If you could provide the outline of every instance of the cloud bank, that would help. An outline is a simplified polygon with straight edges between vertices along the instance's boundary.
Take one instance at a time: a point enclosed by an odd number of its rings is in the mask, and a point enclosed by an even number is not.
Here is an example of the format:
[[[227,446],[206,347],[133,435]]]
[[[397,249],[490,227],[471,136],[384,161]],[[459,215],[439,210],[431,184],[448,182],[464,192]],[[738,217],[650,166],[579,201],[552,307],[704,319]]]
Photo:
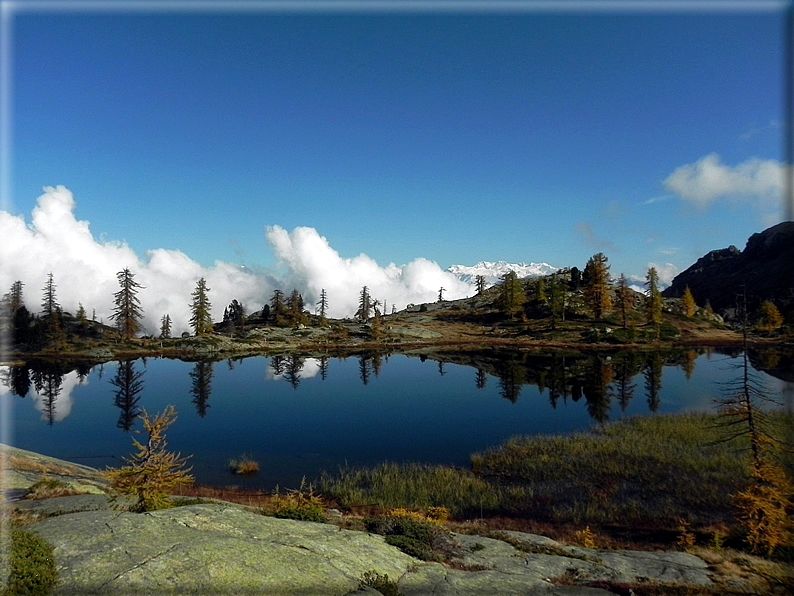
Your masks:
[[[767,220],[774,216],[781,217],[781,207],[783,198],[784,168],[782,163],[769,159],[752,158],[733,167],[721,163],[720,156],[714,152],[693,163],[682,165],[674,170],[663,182],[666,189],[700,209],[704,209],[717,200],[725,199],[750,202],[760,210],[762,218]]]
[[[211,267],[203,266],[181,251],[158,248],[147,251],[144,257],[137,255],[126,243],[98,240],[91,234],[89,222],[75,219],[75,198],[65,186],[45,187],[31,214],[30,224],[22,217],[0,210],[0,293],[7,293],[14,281],[23,280],[25,304],[31,312],[38,313],[47,274],[53,273],[58,300],[64,310],[74,313],[81,303],[89,316],[95,311],[97,320],[110,321],[113,305],[113,294],[119,290],[116,273],[128,267],[143,287],[138,294],[144,313],[143,324],[147,333],[158,334],[161,316],[169,314],[175,335],[189,329],[191,294],[199,278],[204,277],[209,285],[213,319],[220,320],[226,306],[235,298],[251,312],[261,309],[277,288],[289,293],[294,287],[302,293],[307,307],[312,311],[322,289],[327,291],[330,317],[352,316],[357,307],[358,293],[367,284],[374,299],[384,300],[400,309],[409,304],[435,300],[441,286],[447,299],[461,298],[474,293],[471,285],[442,270],[436,263],[420,258],[401,266],[390,264],[383,268],[365,254],[352,258],[342,258],[314,228],[302,227],[289,232],[278,226],[267,227],[266,237],[278,261],[274,272],[254,272],[234,264],[218,261]]]
[[[472,284],[460,281],[454,274],[441,270],[436,263],[423,258],[418,258],[403,266],[398,266],[392,263],[382,268],[372,259],[363,253],[353,258],[342,258],[315,229],[308,227],[299,227],[289,232],[279,226],[268,226],[266,237],[279,261],[286,266],[289,273],[284,278],[285,287],[295,287],[302,291],[307,303],[319,300],[321,290],[326,289],[331,317],[351,316],[358,308],[359,292],[366,285],[372,298],[388,305],[387,312],[391,313],[391,305],[401,310],[406,304],[436,301],[440,287],[445,288],[444,299],[454,299],[466,297],[474,293]]]

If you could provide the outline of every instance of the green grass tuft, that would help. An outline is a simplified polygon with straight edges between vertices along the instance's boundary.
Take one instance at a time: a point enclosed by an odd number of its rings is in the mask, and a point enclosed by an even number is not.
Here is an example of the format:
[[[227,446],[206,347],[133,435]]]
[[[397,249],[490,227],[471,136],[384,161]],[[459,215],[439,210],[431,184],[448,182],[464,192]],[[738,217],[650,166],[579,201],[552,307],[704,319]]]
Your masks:
[[[7,551],[0,549],[0,596],[35,595],[49,595],[58,581],[58,574],[53,555],[53,548],[45,540],[34,533],[18,528],[12,528],[10,534],[10,546]]]

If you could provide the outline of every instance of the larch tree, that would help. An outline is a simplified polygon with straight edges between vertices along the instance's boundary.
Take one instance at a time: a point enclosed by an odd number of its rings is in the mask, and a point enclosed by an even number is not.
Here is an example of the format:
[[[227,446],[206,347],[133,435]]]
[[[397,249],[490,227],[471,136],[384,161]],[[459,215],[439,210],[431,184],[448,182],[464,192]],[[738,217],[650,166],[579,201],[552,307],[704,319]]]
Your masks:
[[[735,380],[724,385],[726,397],[721,400],[724,434],[722,441],[727,442],[742,437],[748,446],[749,457],[747,461],[750,481],[744,488],[733,496],[739,519],[747,531],[746,539],[753,552],[770,555],[779,547],[789,543],[794,529],[790,513],[794,504],[794,488],[785,468],[780,462],[780,453],[790,448],[777,435],[778,431],[769,414],[772,408],[782,408],[783,404],[767,388],[750,365],[748,345],[748,327],[746,295],[743,291],[743,302],[740,306],[742,321],[743,347],[741,364],[735,366],[739,373]]]
[[[629,286],[625,276],[622,272],[619,278],[616,293],[617,305],[620,311],[623,329],[627,329],[628,314],[633,305],[634,299],[634,293]]]
[[[275,289],[271,298],[270,307],[270,313],[275,317],[282,315],[285,310],[284,300],[284,296],[283,292],[279,289]]]
[[[163,412],[151,417],[144,408],[140,412],[139,417],[143,423],[144,430],[148,437],[145,445],[133,438],[133,444],[138,451],[129,458],[123,458],[126,465],[119,468],[107,468],[104,473],[111,487],[120,494],[132,496],[135,500],[130,506],[130,511],[143,512],[166,508],[173,506],[170,496],[177,485],[190,484],[194,481],[189,473],[191,468],[186,466],[188,458],[183,458],[180,453],[168,451],[165,433],[169,426],[175,421],[177,416],[173,406],[169,405]]]
[[[15,281],[7,294],[3,296],[3,302],[9,316],[13,317],[17,310],[23,306],[23,287],[24,285],[22,281]]]
[[[287,311],[292,324],[298,326],[307,322],[304,313],[304,301],[302,295],[294,288],[286,302]]]
[[[681,300],[681,305],[684,315],[688,318],[692,318],[695,314],[697,309],[697,305],[690,289],[688,285],[687,285],[684,290]]]
[[[595,318],[601,318],[611,307],[611,299],[608,292],[609,280],[609,270],[608,259],[604,254],[599,252],[592,256],[588,261],[583,274],[584,290],[585,297]]]
[[[356,313],[356,317],[362,322],[366,322],[369,320],[370,312],[373,307],[372,300],[367,286],[364,286],[360,292],[359,303],[359,307]]]
[[[56,289],[53,274],[49,272],[47,281],[43,290],[42,313],[44,336],[47,343],[53,348],[60,349],[65,341],[65,336],[62,324],[62,312],[61,307],[56,298]]]
[[[769,300],[766,300],[760,305],[757,324],[756,325],[759,330],[769,331],[780,328],[784,320],[779,310],[774,303]]]
[[[484,275],[476,275],[475,278],[475,286],[477,294],[482,294],[485,290],[485,286],[486,284]]]
[[[548,296],[546,290],[546,283],[544,277],[539,277],[536,283],[535,288],[536,301],[539,303],[546,304],[548,303]]]
[[[162,339],[167,339],[171,337],[172,329],[172,324],[171,320],[170,315],[166,314],[161,318],[160,337]]]
[[[61,309],[56,297],[56,286],[55,286],[53,274],[49,272],[47,281],[43,289],[42,310],[42,315],[45,317],[51,317],[58,314]]]
[[[374,314],[372,321],[371,328],[371,337],[376,340],[380,339],[382,332],[381,317],[380,310],[376,308]]]
[[[662,318],[662,299],[661,294],[658,288],[658,274],[655,267],[650,267],[647,272],[646,279],[646,297],[645,306],[647,321],[655,327],[658,339]]]
[[[523,289],[516,273],[512,270],[505,273],[502,277],[502,282],[500,289],[499,301],[503,313],[513,319],[515,315],[522,311],[525,299]]]
[[[88,324],[86,311],[82,303],[79,303],[77,311],[75,317],[79,324],[83,327],[87,327]]]
[[[552,328],[556,330],[556,324],[557,320],[565,321],[566,299],[566,282],[560,277],[554,274],[549,280],[549,296],[547,300],[551,313],[552,321]]]
[[[210,288],[207,287],[205,279],[202,277],[198,281],[195,289],[192,294],[191,313],[190,324],[194,331],[194,335],[205,335],[212,332],[213,327],[211,313],[211,304],[209,300],[208,295]]]
[[[121,289],[114,294],[114,307],[110,319],[115,320],[122,338],[126,340],[133,338],[140,328],[140,323],[143,313],[137,293],[143,287],[134,280],[134,274],[126,268],[116,274]]]
[[[319,324],[323,327],[328,325],[327,317],[328,301],[325,288],[321,289],[320,299],[317,304],[319,317]]]

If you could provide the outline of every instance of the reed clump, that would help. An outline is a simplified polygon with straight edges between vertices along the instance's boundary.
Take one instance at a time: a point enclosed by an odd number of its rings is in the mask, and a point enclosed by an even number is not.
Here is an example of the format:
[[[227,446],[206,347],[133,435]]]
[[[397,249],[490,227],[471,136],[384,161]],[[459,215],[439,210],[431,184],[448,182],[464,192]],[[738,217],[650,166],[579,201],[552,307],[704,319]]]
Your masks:
[[[319,490],[344,506],[351,506],[368,504],[388,508],[422,509],[430,512],[435,507],[446,507],[447,514],[475,517],[487,512],[494,513],[500,505],[499,490],[491,483],[462,468],[411,463],[401,464],[387,462],[372,468],[343,468],[334,476],[324,472],[318,484]]]
[[[245,475],[254,474],[258,472],[260,467],[258,462],[254,460],[251,456],[244,454],[238,458],[229,460],[228,467],[234,474]]]

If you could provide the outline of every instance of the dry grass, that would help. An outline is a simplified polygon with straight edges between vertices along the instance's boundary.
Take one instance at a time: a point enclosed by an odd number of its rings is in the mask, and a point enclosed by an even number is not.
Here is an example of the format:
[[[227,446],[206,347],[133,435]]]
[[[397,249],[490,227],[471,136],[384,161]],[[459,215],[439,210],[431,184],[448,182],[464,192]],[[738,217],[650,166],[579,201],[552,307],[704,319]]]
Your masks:
[[[6,455],[6,463],[5,468],[14,470],[40,472],[44,474],[48,473],[70,475],[68,474],[81,475],[85,473],[74,467],[40,461],[27,457],[11,454]]]
[[[221,500],[252,507],[259,508],[270,506],[273,500],[273,495],[259,490],[253,490],[243,489],[233,486],[221,487],[198,484],[177,487],[173,494],[180,496]]]
[[[0,525],[21,526],[26,526],[40,521],[47,517],[40,513],[28,510],[17,509],[12,506],[3,506],[0,510]]]
[[[76,489],[61,481],[45,475],[28,489],[29,491],[24,498],[33,500],[44,499],[82,494],[88,492]]]
[[[694,546],[689,551],[708,563],[713,578],[718,587],[716,593],[771,594],[794,594],[794,564],[779,562],[730,549],[714,549]]]

